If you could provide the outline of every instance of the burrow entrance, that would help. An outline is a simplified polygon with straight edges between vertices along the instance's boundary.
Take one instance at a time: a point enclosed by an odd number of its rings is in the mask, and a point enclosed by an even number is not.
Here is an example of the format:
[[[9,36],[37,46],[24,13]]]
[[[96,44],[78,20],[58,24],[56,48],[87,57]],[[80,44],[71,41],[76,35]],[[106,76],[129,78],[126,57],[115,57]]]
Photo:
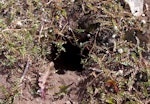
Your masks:
[[[82,57],[80,53],[81,53],[81,49],[77,46],[70,44],[72,43],[67,42],[67,43],[62,46],[64,47],[66,51],[64,52],[63,50],[57,58],[56,52],[57,54],[57,48],[54,44],[52,47],[52,52],[51,56],[54,58],[52,58],[55,64],[55,67],[57,71],[58,69],[57,73],[60,74],[64,74],[67,70],[80,72],[84,70],[83,65],[79,62],[81,62]]]

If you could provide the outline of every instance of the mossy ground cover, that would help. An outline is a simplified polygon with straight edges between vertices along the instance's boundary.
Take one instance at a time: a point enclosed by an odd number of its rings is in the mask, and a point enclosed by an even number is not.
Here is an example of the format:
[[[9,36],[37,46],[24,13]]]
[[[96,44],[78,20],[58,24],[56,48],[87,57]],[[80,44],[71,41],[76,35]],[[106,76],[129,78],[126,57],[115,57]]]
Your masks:
[[[37,98],[41,100],[45,103],[57,101],[64,98],[66,94],[68,100],[72,90],[75,92],[76,100],[70,98],[70,103],[73,102],[84,104],[148,104],[150,99],[150,85],[149,81],[150,75],[150,57],[149,53],[150,49],[149,14],[147,5],[150,5],[150,4],[146,4],[144,10],[145,16],[135,17],[131,14],[128,6],[124,1],[120,0],[63,0],[31,0],[11,0],[7,1],[3,0],[0,3],[0,59],[0,71],[1,79],[4,84],[0,84],[0,89],[1,93],[0,103],[4,104],[19,103],[19,99],[24,99],[24,95],[25,91],[29,92],[29,97],[34,98],[29,102],[33,104],[32,100]],[[55,76],[62,78],[64,82],[68,80],[65,73],[69,72],[78,74],[81,80],[76,82],[76,86],[71,87],[72,83],[68,85],[54,85],[60,88],[60,91],[53,94],[51,98],[46,98],[38,92],[40,88],[39,83],[39,79],[41,75],[49,66],[44,66],[52,61],[54,62],[56,71]],[[49,96],[45,94],[47,90],[53,90],[47,81],[44,96]],[[71,74],[72,78],[77,76]],[[52,74],[48,77],[54,76]],[[67,102],[60,102],[63,104]],[[67,76],[71,79],[70,75]]]

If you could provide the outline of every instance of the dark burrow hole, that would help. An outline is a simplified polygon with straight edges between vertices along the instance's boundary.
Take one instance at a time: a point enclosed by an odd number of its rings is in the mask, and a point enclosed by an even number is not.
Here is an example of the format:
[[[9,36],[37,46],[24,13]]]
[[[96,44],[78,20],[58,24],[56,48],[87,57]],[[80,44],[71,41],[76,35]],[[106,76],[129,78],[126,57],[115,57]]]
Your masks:
[[[68,71],[73,71],[82,72],[84,70],[83,65],[79,62],[81,62],[82,57],[80,53],[81,53],[81,49],[77,46],[73,45],[72,44],[68,42],[69,43],[64,44],[63,47],[64,47],[66,51],[64,52],[62,51],[59,55],[58,57],[57,54],[58,53],[57,50],[58,50],[56,46],[54,45],[52,45],[51,55],[52,59],[53,60],[55,64],[55,68],[56,68],[58,74],[65,74],[65,71],[70,70]]]

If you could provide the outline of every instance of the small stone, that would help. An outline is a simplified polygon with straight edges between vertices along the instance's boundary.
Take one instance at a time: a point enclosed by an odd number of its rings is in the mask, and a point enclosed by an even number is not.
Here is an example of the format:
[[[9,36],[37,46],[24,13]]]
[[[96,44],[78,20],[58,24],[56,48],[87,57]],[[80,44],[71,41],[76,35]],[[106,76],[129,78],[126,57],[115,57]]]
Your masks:
[[[144,13],[140,16],[145,17],[146,15]]]
[[[21,21],[17,21],[16,24],[16,28],[19,29],[23,26],[23,25]]]
[[[146,21],[145,20],[141,20],[141,23],[146,24]]]
[[[118,35],[114,34],[113,33],[112,38],[116,38],[116,36]]]
[[[71,0],[72,3],[76,1],[75,0]]]
[[[118,53],[122,54],[123,53],[123,49],[121,47],[119,50],[118,48]]]
[[[119,30],[117,26],[114,26],[114,28],[117,32]]]
[[[87,37],[91,37],[91,34],[87,34]]]
[[[119,76],[120,74],[122,77],[123,73],[123,70],[117,70],[119,71],[115,74]]]

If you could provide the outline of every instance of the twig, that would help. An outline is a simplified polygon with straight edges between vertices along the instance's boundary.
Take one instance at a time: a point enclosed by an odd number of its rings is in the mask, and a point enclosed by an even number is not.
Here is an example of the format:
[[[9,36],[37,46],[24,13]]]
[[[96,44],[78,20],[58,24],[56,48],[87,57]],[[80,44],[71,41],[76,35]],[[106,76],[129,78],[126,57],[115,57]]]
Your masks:
[[[20,82],[21,84],[29,68],[30,62],[29,57],[26,63],[25,69],[20,79]]]
[[[50,1],[45,4],[48,5],[54,0],[50,0]]]
[[[41,37],[43,29],[43,25],[42,23],[39,33],[39,44],[41,41]]]

